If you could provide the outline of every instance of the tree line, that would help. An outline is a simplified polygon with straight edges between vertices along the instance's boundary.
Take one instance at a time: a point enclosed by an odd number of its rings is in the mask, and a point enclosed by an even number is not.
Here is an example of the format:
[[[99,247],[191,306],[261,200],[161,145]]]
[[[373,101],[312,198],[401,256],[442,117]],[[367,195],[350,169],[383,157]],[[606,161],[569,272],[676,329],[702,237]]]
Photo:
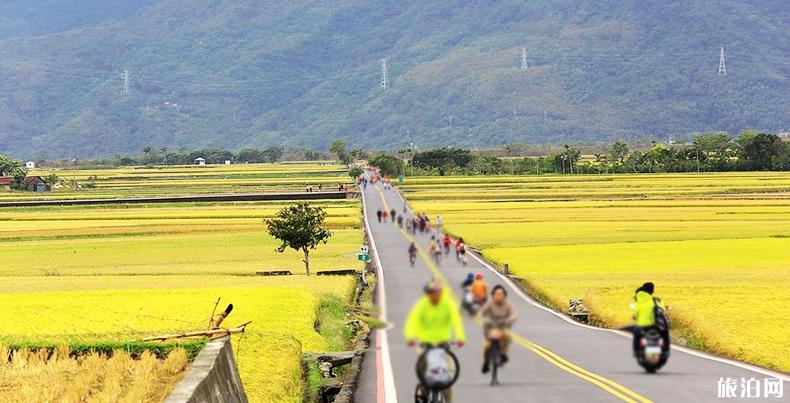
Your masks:
[[[606,150],[584,158],[580,150],[570,145],[565,145],[559,150],[543,156],[527,157],[501,157],[476,153],[471,150],[451,147],[434,149],[418,152],[408,149],[401,150],[396,153],[379,153],[370,158],[370,163],[378,167],[387,175],[396,176],[407,172],[418,175],[528,174],[554,173],[559,174],[694,172],[749,171],[781,171],[790,170],[790,143],[773,134],[744,131],[736,137],[726,133],[713,133],[697,135],[689,144],[666,144],[654,142],[648,147],[640,149],[619,141],[613,143]]]

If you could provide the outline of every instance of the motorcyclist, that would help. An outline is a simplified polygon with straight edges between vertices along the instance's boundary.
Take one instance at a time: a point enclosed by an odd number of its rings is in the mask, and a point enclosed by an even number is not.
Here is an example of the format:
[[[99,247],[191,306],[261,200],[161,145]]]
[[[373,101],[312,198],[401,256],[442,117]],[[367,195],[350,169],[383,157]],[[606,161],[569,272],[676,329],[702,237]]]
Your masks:
[[[510,339],[509,330],[515,322],[517,318],[515,311],[511,303],[507,299],[507,292],[502,285],[496,285],[491,292],[491,299],[481,309],[478,314],[484,321],[484,335],[485,339],[484,350],[484,362],[482,370],[484,374],[489,371],[488,348],[490,347],[489,332],[493,329],[497,329],[505,331],[505,337],[500,340],[500,356],[502,365],[508,361],[508,350]]]
[[[444,294],[441,283],[435,280],[431,280],[424,287],[425,296],[419,299],[412,309],[407,317],[404,329],[404,336],[409,346],[414,347],[419,343],[433,346],[447,344],[454,340],[457,347],[462,347],[466,340],[462,319],[460,314],[450,298]],[[451,398],[451,392],[448,388],[444,393],[447,403]]]
[[[481,305],[485,303],[487,299],[488,290],[488,286],[484,280],[482,273],[479,272],[475,274],[475,279],[470,287],[470,291],[474,298],[475,302]]]
[[[665,312],[667,308],[660,299],[653,296],[655,285],[651,282],[646,282],[636,290],[635,297],[635,303],[633,306],[636,325],[634,328],[633,347],[634,354],[636,355],[639,348],[641,338],[646,331],[652,328],[656,328],[659,332],[663,341],[662,349],[666,352],[669,348],[670,344],[668,328],[664,329],[656,327],[655,308],[657,303]]]

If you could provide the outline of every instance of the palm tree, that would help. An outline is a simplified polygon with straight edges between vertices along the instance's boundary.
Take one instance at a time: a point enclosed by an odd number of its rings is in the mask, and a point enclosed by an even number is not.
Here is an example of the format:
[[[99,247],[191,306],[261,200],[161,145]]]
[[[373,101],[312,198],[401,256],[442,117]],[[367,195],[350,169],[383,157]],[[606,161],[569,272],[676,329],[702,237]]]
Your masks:
[[[143,149],[144,157],[144,161],[143,161],[146,165],[148,162],[149,156],[152,150],[153,149],[149,146],[145,146]]]

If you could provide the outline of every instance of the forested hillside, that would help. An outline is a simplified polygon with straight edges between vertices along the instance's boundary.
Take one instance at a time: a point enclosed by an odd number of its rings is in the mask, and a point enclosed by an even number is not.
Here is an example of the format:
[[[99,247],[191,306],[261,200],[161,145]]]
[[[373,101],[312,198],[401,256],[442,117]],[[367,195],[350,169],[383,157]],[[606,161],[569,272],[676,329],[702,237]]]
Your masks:
[[[97,0],[9,1],[0,4],[0,152],[26,157],[88,157],[136,152],[146,145],[178,148],[301,145],[323,148],[339,136],[356,147],[400,148],[412,141],[419,145],[485,146],[517,141],[541,143],[647,138],[683,137],[691,132],[753,128],[775,132],[789,128],[790,21],[787,1],[675,1],[653,2],[611,0],[463,1],[263,0],[118,0],[110,3]],[[390,87],[386,92],[379,85],[382,58],[388,58]],[[717,75],[720,45],[727,47],[727,76]],[[520,70],[522,46],[528,49],[528,70]],[[124,95],[122,73],[129,69],[130,92]]]

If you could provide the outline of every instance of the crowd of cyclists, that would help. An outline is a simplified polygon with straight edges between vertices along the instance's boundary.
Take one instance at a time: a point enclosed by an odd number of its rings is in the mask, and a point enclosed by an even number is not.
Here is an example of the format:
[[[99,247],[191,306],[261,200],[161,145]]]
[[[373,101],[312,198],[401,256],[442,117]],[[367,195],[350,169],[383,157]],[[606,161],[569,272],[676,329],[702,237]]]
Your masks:
[[[424,286],[424,296],[417,301],[408,314],[404,328],[404,336],[410,346],[419,347],[421,352],[417,367],[419,382],[415,395],[415,401],[437,401],[428,397],[431,391],[441,393],[439,401],[450,402],[452,398],[451,386],[458,377],[457,359],[450,350],[451,346],[462,347],[466,341],[461,311],[465,312],[476,322],[481,324],[484,341],[481,372],[486,375],[493,369],[505,365],[509,360],[510,330],[517,319],[516,311],[508,299],[508,292],[504,286],[497,284],[490,289],[482,273],[469,273],[460,285],[462,293],[461,307],[456,306],[442,282],[433,279]],[[391,223],[413,235],[429,236],[425,249],[429,257],[437,266],[454,251],[457,262],[465,267],[468,262],[469,251],[463,237],[455,239],[442,231],[443,220],[439,215],[434,222],[424,213],[411,213],[405,204],[400,212],[393,208],[388,211],[380,209],[375,212],[379,223]],[[656,307],[663,308],[660,299],[652,297],[654,285],[646,282],[635,294],[634,317],[638,320],[634,330],[634,351],[636,352],[642,335],[648,330],[656,326]],[[409,266],[415,268],[420,249],[414,236],[408,246]],[[669,345],[668,330],[660,332],[666,349]],[[492,359],[492,345],[496,346],[497,359]],[[491,384],[495,385],[496,370]],[[430,379],[423,378],[423,374],[431,375]],[[392,187],[388,182],[385,190]]]

